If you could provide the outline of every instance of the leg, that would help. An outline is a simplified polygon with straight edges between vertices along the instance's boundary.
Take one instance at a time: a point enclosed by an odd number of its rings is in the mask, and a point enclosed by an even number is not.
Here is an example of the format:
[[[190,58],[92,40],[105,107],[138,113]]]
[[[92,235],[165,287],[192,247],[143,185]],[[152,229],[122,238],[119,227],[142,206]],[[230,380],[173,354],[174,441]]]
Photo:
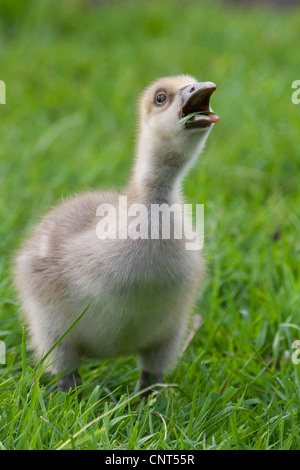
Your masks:
[[[58,388],[58,390],[62,391],[66,393],[71,389],[74,390],[82,385],[82,381],[80,376],[77,370],[74,370],[74,371],[59,379],[58,380],[57,384]],[[78,401],[81,401],[81,394],[78,394]]]
[[[162,383],[163,379],[162,375],[158,375],[156,376],[149,373],[145,371],[142,371],[139,382],[139,390],[141,391],[149,387],[153,384],[158,383]],[[147,397],[153,393],[153,389],[149,389],[147,390],[141,394],[141,397]]]
[[[62,375],[58,380],[57,383],[58,390],[63,392],[68,393],[70,389],[75,390],[82,385],[82,381],[77,369],[76,366],[78,363],[78,358],[74,350],[73,350],[71,342],[63,340],[55,349],[53,352],[53,361],[51,365],[51,372],[54,374],[59,376]],[[78,400],[81,401],[81,394],[78,394]],[[68,370],[72,370],[65,375],[62,374]]]
[[[76,368],[78,361],[78,357],[72,345],[72,342],[65,339],[55,347],[49,358],[45,360],[50,362],[46,369],[50,373],[57,376],[61,376],[57,381],[58,390],[67,393],[70,389],[74,390],[79,387],[80,387],[82,383],[81,378]],[[46,344],[48,350],[52,347],[51,343],[44,340],[43,344]],[[81,401],[81,394],[78,394],[78,400]],[[72,372],[66,373],[67,370]],[[43,353],[40,355],[43,356]]]
[[[139,389],[142,390],[156,383],[163,383],[163,375],[166,370],[174,360],[180,344],[181,336],[181,331],[172,332],[174,333],[163,341],[139,352],[139,359],[142,368],[142,372],[139,383]],[[141,395],[146,397],[154,392],[150,388]]]

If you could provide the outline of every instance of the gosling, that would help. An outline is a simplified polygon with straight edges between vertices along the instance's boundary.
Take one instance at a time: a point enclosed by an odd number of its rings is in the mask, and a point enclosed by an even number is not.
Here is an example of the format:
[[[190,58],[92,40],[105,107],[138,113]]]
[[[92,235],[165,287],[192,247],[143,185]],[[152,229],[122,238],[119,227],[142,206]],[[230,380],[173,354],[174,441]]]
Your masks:
[[[139,383],[140,390],[148,389],[144,394],[150,393],[153,382],[162,382],[164,373],[173,365],[185,335],[188,318],[204,273],[204,263],[198,250],[187,249],[186,229],[181,231],[183,224],[193,230],[191,218],[179,210],[174,212],[170,225],[170,237],[163,237],[163,221],[170,216],[170,207],[183,207],[181,189],[183,178],[202,150],[213,125],[220,119],[210,108],[210,97],[216,88],[213,82],[199,82],[189,74],[158,79],[148,86],[139,99],[139,122],[134,165],[128,185],[121,192],[91,191],[66,200],[52,209],[41,221],[17,255],[15,265],[15,283],[38,360],[52,347],[88,305],[88,309],[76,325],[53,350],[49,369],[51,373],[59,375],[58,388],[66,392],[82,384],[77,368],[81,359],[89,357],[111,358],[123,355],[137,354],[142,371]],[[138,229],[142,222],[150,222],[150,209],[154,203],[159,207],[160,217],[155,226],[157,237],[139,236]],[[137,204],[147,208],[146,215],[141,215],[137,225],[130,211]],[[136,224],[136,236],[120,236],[121,230],[132,222]],[[190,113],[195,113],[183,124],[181,120]],[[176,230],[183,234],[181,238],[175,236]],[[100,230],[101,223],[107,230]],[[127,206],[124,210],[125,197]]]

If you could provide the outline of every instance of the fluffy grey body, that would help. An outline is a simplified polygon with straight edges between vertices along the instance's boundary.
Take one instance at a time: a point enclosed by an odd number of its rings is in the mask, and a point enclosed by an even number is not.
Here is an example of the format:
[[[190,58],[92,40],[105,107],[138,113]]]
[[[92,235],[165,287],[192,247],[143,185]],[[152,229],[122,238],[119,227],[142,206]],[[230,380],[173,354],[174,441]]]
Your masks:
[[[150,374],[160,379],[175,358],[185,334],[187,320],[203,275],[204,265],[198,251],[186,250],[186,238],[176,239],[172,236],[168,239],[99,239],[96,232],[98,222],[97,209],[101,204],[112,204],[118,212],[118,226],[128,216],[119,206],[119,195],[127,196],[128,204],[140,203],[150,208],[151,204],[182,204],[181,182],[188,169],[202,149],[212,126],[209,122],[202,127],[187,129],[179,123],[179,111],[182,107],[182,89],[198,83],[193,77],[183,75],[159,80],[146,89],[140,101],[140,119],[135,162],[129,184],[122,192],[91,191],[64,201],[49,212],[38,225],[17,255],[15,270],[15,281],[34,347],[38,358],[46,353],[91,301],[90,307],[80,321],[54,350],[50,370],[53,374],[60,374],[71,367],[77,367],[81,359],[87,357],[107,358],[132,354],[138,355],[143,372],[141,382],[141,388],[148,384],[148,378]],[[73,385],[73,376],[69,376],[59,383],[64,390]],[[162,105],[153,101],[161,89],[168,101]],[[175,215],[172,224],[183,224],[182,220]],[[79,374],[75,372],[76,384],[80,383]],[[185,223],[192,224],[190,220],[186,218]]]

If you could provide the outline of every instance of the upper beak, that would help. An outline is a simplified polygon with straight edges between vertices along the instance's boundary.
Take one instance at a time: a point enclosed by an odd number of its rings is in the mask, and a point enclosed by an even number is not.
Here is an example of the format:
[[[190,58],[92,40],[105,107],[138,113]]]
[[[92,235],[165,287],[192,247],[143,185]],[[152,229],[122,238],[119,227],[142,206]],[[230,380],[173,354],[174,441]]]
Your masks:
[[[198,111],[210,112],[210,106],[209,104],[211,95],[215,91],[217,87],[213,82],[208,81],[206,82],[201,82],[189,85],[181,89],[182,101],[181,117],[185,116],[191,113],[194,113]],[[204,115],[198,114],[192,121],[192,119],[186,122],[186,127],[205,127],[210,124],[219,120],[219,116],[213,113],[208,114]],[[197,126],[195,125],[197,121]]]

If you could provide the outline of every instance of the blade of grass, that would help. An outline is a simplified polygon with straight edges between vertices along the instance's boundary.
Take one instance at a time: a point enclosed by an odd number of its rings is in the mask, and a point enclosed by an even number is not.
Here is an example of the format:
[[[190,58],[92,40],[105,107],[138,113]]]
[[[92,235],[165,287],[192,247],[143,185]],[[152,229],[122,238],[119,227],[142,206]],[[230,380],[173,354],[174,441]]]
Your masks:
[[[22,331],[22,373],[23,377],[24,377],[26,370],[27,361],[26,360],[26,342],[25,333],[25,329],[23,326]]]

